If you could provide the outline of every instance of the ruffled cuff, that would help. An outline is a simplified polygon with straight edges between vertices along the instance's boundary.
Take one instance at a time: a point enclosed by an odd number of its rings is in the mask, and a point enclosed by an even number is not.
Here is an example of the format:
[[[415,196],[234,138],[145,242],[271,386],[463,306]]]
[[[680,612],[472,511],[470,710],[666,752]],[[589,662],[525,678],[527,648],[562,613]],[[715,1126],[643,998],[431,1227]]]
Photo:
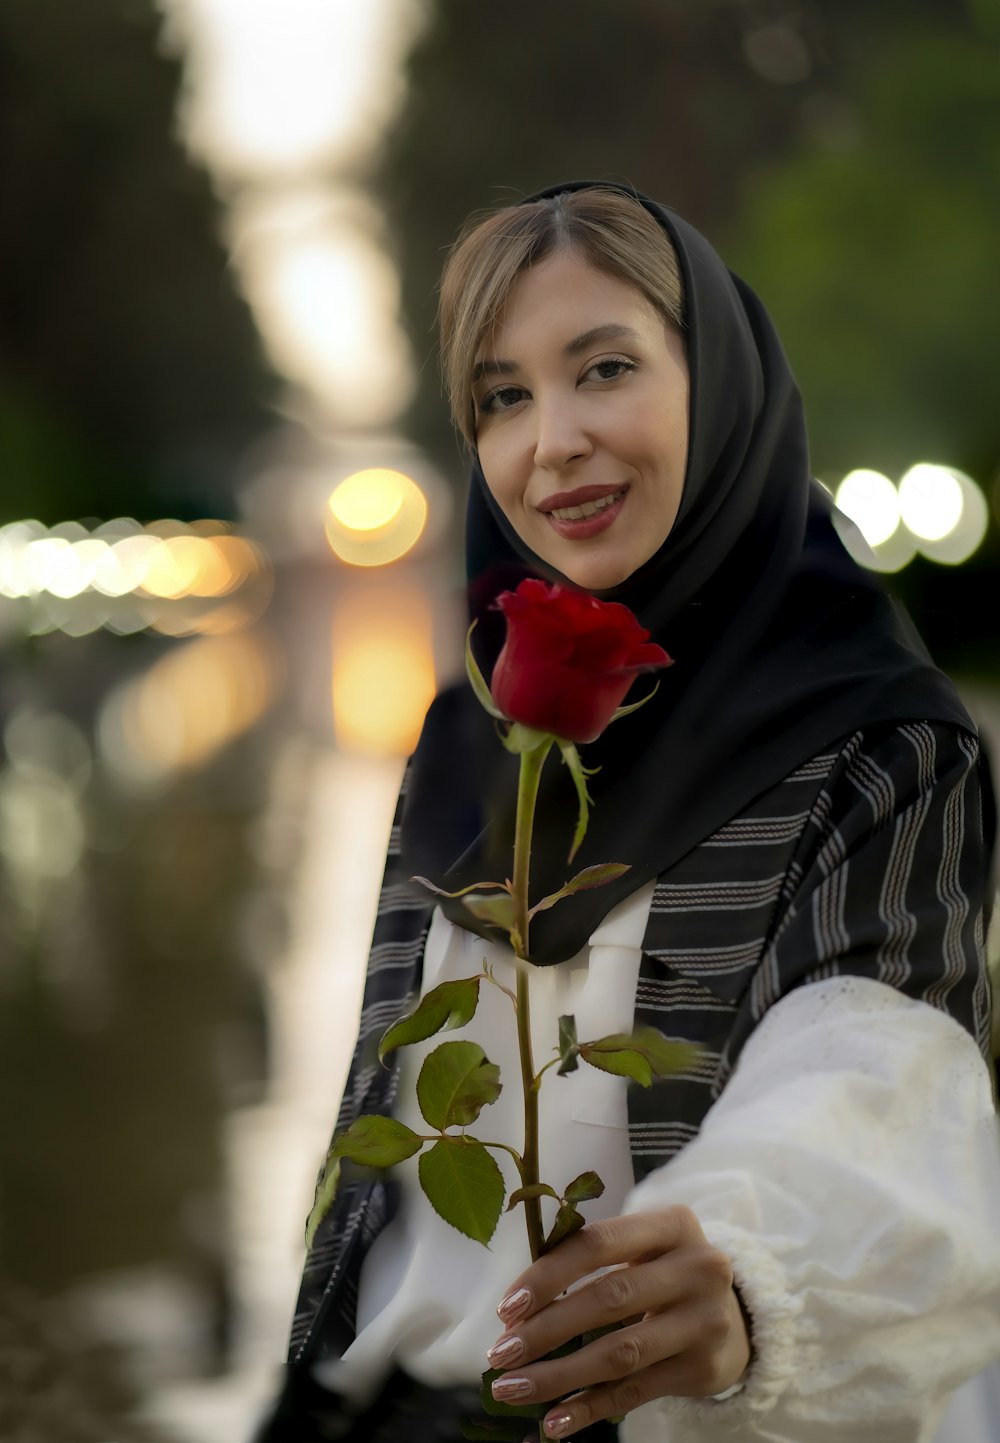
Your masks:
[[[772,1410],[794,1376],[797,1361],[796,1318],[803,1308],[800,1300],[790,1294],[782,1265],[752,1233],[726,1222],[707,1220],[701,1225],[707,1240],[730,1259],[735,1283],[751,1321],[752,1360],[738,1388],[716,1398],[662,1397],[630,1413],[620,1432],[625,1443],[662,1435],[663,1431],[650,1427],[657,1420],[695,1427],[701,1436],[738,1435],[752,1417]]]

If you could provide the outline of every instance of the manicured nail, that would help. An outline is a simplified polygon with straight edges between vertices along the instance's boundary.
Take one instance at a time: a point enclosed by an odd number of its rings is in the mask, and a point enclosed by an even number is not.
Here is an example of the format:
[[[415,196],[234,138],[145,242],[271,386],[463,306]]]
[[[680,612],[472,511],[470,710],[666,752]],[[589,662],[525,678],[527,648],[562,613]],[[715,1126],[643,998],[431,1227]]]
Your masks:
[[[497,1311],[498,1315],[503,1322],[508,1325],[519,1320],[527,1314],[531,1301],[531,1295],[529,1290],[522,1287],[505,1297],[498,1306]]]
[[[497,1379],[492,1384],[492,1393],[495,1399],[502,1401],[529,1396],[533,1390],[531,1380],[526,1377],[515,1376]]]
[[[572,1415],[566,1412],[547,1416],[543,1423],[544,1430],[551,1437],[560,1438],[570,1431],[572,1424]]]
[[[524,1342],[519,1336],[513,1335],[500,1340],[489,1349],[486,1355],[491,1366],[495,1368],[506,1368],[518,1360],[524,1352]]]

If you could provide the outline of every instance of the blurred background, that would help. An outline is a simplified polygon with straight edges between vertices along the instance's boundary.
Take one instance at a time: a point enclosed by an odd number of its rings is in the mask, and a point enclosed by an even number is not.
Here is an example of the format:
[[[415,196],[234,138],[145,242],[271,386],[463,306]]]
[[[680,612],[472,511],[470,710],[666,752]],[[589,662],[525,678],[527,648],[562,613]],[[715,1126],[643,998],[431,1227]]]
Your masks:
[[[986,730],[999,739],[1000,413],[996,393],[1000,300],[1000,0],[508,0],[502,7],[443,0],[3,0],[0,28],[0,828],[0,1438],[6,1443],[245,1443],[280,1362],[300,1264],[302,1224],[347,1067],[387,831],[401,769],[435,688],[457,672],[463,623],[459,537],[465,469],[441,400],[432,325],[442,255],[466,214],[576,175],[628,181],[683,211],[767,300],[804,389],[817,473],[863,533],[865,563],[885,572]]]

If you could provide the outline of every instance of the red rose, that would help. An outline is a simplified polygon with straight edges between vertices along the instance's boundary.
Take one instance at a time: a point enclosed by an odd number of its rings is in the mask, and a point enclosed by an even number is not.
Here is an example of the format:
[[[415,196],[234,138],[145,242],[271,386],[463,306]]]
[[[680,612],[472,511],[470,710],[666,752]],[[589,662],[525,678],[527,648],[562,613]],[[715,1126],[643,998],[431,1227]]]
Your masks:
[[[602,601],[586,593],[527,578],[512,592],[502,592],[494,605],[504,613],[507,625],[506,639],[493,672],[490,689],[495,703],[508,719],[575,743],[591,742],[605,730],[638,673],[670,665],[672,660],[660,646],[653,644],[633,613],[622,604]]]

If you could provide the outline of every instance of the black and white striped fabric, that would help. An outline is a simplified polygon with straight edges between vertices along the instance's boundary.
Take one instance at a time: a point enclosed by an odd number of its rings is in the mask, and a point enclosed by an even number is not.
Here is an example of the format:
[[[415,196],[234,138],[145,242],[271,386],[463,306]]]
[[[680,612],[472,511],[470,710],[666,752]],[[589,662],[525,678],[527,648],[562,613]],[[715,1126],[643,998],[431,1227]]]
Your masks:
[[[878,980],[950,1014],[989,1055],[989,989],[983,953],[983,920],[988,867],[975,736],[943,724],[911,723],[865,729],[804,765],[705,840],[656,882],[647,925],[635,1002],[635,1023],[654,1025],[669,1037],[698,1043],[697,1061],[688,1072],[629,1092],[629,1137],[636,1182],[667,1162],[696,1135],[708,1109],[726,1086],[747,1040],[770,1006],[794,988],[847,973]],[[391,837],[367,978],[359,1038],[336,1128],[339,1132],[361,1113],[392,1111],[398,1073],[379,1065],[375,1051],[381,1033],[419,994],[422,955],[432,909],[399,876],[398,839],[405,780]],[[393,1212],[395,1186],[386,1178],[344,1184],[306,1261],[288,1352],[291,1366],[340,1355],[354,1336],[358,1275],[366,1250]]]

